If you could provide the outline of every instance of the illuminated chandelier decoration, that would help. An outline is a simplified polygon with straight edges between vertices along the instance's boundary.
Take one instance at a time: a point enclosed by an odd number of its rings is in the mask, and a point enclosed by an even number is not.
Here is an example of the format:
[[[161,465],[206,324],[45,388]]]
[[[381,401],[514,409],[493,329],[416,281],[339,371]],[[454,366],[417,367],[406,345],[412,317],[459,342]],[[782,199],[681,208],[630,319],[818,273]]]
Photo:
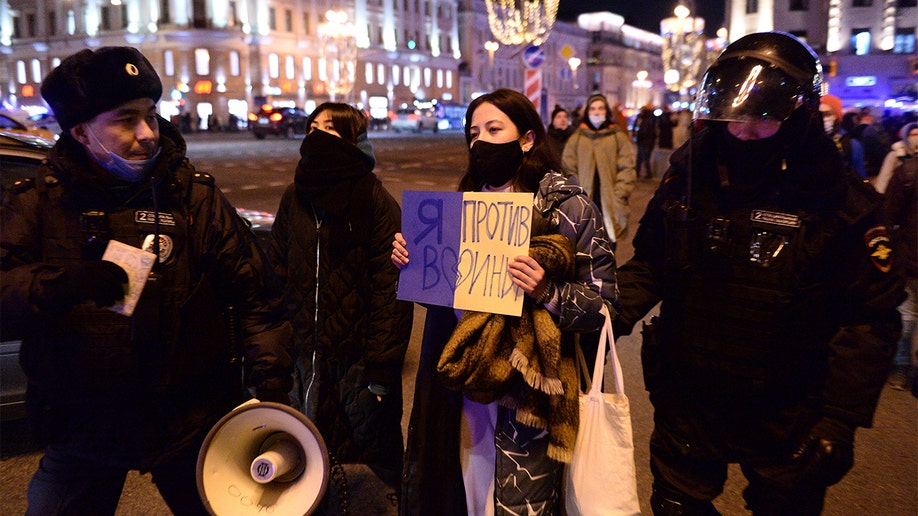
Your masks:
[[[504,45],[517,45],[526,44],[539,45],[548,38],[557,15],[559,0],[486,0],[489,26],[494,36]]]

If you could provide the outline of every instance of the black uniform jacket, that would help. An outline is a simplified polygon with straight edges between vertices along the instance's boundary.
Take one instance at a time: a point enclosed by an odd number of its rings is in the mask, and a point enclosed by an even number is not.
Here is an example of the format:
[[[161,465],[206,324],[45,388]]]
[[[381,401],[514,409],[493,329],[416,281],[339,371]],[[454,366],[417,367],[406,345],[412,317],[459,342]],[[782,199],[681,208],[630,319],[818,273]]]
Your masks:
[[[2,272],[2,337],[22,339],[21,361],[29,381],[28,408],[41,438],[75,454],[85,454],[119,466],[145,468],[165,460],[190,445],[197,445],[214,422],[244,399],[238,358],[244,356],[246,383],[264,398],[287,392],[292,384],[292,352],[290,324],[283,318],[278,287],[248,225],[222,195],[211,176],[196,172],[185,157],[185,141],[168,122],[160,120],[161,150],[149,180],[134,184],[118,182],[91,161],[81,144],[64,133],[34,181],[19,185],[4,201],[1,212],[0,265]],[[142,249],[158,239],[160,257],[148,279],[133,315],[128,317],[85,302],[62,313],[49,309],[49,288],[67,267],[86,259],[100,259],[109,239]],[[235,325],[224,317],[231,306]]]

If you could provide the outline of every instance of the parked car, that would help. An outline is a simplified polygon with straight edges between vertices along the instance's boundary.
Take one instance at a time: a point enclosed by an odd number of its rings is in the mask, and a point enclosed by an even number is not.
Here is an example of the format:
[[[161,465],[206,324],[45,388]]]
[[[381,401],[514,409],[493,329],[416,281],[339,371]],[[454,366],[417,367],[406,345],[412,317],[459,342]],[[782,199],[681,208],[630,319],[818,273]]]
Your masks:
[[[425,129],[429,129],[436,133],[440,128],[440,117],[435,109],[403,108],[396,111],[396,116],[391,122],[390,126],[395,132],[408,131],[418,133]]]
[[[54,140],[19,130],[0,129],[0,192],[4,192],[16,182],[25,179],[34,177],[43,160],[54,144]],[[25,407],[26,380],[19,364],[19,352],[22,341],[7,337],[3,332],[3,326],[0,324],[0,420],[18,419],[25,416]]]
[[[55,144],[55,140],[32,134],[0,129],[0,194],[2,194],[16,182],[28,178],[34,178],[48,152]],[[0,420],[6,421],[26,417],[25,400],[27,381],[19,363],[20,341],[4,334],[0,324]],[[238,208],[236,209],[250,225],[261,245],[267,243],[275,215],[270,213]]]
[[[57,137],[62,131],[60,126],[55,116],[51,113],[41,113],[30,116],[26,122],[29,127],[45,130],[50,132]]]
[[[33,127],[24,120],[20,120],[8,113],[0,113],[0,131],[23,133],[36,135],[53,140],[57,140],[57,135],[46,129],[38,127]]]
[[[269,134],[293,139],[298,134],[303,134],[307,132],[306,122],[308,115],[305,111],[299,108],[286,107],[282,108],[275,108],[265,105],[259,112],[249,114],[250,127],[256,138],[263,139]]]

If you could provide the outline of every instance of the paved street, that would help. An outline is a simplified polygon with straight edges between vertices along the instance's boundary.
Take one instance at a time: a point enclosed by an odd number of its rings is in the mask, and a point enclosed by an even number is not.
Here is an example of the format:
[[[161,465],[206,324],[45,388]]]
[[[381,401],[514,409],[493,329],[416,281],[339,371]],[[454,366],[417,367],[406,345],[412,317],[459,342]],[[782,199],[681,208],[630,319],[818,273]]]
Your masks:
[[[830,516],[855,516],[870,515],[909,516],[918,514],[918,400],[905,392],[885,389],[872,428],[858,430],[855,467],[845,480],[829,490],[825,513]],[[291,183],[299,141],[270,139],[260,142],[245,134],[193,135],[189,137],[189,156],[198,169],[214,174],[230,200],[240,207],[274,212],[285,185]],[[453,190],[465,166],[464,140],[460,134],[385,135],[375,132],[370,136],[378,159],[377,173],[397,200],[405,190]],[[642,381],[638,338],[628,335],[617,342],[625,374],[626,390],[631,402],[640,500],[645,514],[649,514],[650,478],[647,445],[652,427],[652,412]],[[23,514],[25,487],[41,455],[29,442],[24,422],[4,423],[0,430],[0,515]],[[119,507],[118,515],[165,515],[169,512],[146,476],[131,473]],[[403,374],[406,404],[404,426],[409,412],[424,312],[421,307],[415,310],[415,327]],[[725,493],[714,503],[725,516],[747,514],[740,495],[744,484],[738,469],[732,469]],[[385,500],[379,485],[365,470],[350,470],[348,479],[354,502],[370,498]],[[635,226],[655,186],[651,181],[641,181],[632,197],[632,222]],[[619,242],[618,262],[622,263],[631,256],[630,241]],[[381,505],[378,510],[355,512],[351,514],[395,514],[394,508]]]

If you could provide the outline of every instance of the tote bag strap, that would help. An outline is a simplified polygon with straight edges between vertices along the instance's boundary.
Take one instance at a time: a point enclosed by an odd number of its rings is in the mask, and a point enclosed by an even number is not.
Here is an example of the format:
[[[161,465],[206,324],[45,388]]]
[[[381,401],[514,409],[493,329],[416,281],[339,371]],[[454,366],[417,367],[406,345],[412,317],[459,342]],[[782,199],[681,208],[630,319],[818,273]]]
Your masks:
[[[593,370],[592,384],[590,386],[590,393],[601,393],[602,389],[606,350],[607,344],[611,361],[610,365],[612,366],[616,394],[624,395],[624,385],[622,368],[616,352],[613,329],[611,323],[611,318],[607,306],[603,305],[601,312],[604,317],[604,323],[596,355],[596,359]]]

